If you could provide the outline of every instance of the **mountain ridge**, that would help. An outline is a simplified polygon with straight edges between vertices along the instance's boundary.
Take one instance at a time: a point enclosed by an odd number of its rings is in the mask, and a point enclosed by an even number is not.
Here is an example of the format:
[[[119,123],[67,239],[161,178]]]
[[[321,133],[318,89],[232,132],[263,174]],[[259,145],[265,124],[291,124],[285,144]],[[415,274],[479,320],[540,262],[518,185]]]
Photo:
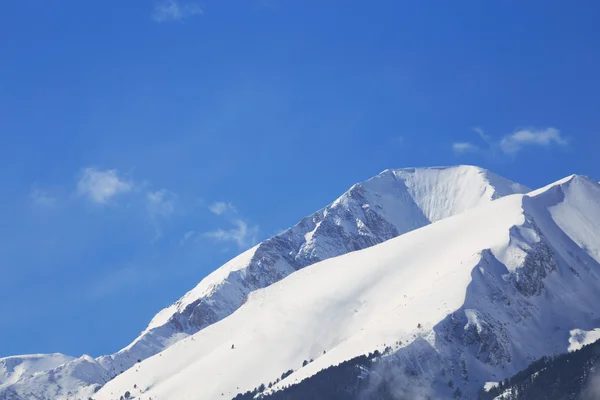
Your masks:
[[[376,350],[383,352],[391,346],[391,358],[415,373],[414,382],[420,382],[442,398],[449,398],[457,387],[466,396],[475,396],[482,385],[493,377],[509,376],[543,355],[556,354],[568,348],[571,329],[591,330],[600,323],[592,312],[600,301],[599,279],[600,265],[596,252],[600,245],[594,238],[600,233],[595,221],[600,220],[600,184],[576,175],[530,195],[515,194],[442,220],[366,249],[325,260],[304,269],[269,287],[253,292],[246,303],[235,313],[171,347],[108,383],[96,396],[100,400],[108,400],[138,384],[144,395],[157,399],[233,397],[237,394],[271,382],[271,392],[299,382],[330,366]],[[563,217],[566,210],[570,216],[589,215],[586,221]],[[457,386],[449,391],[448,381]]]
[[[388,169],[368,180],[354,185],[332,203],[308,217],[303,218],[298,224],[246,251],[213,272],[171,306],[159,312],[144,331],[129,345],[112,355],[69,361],[75,365],[81,365],[98,372],[97,376],[88,376],[73,385],[61,385],[75,393],[79,384],[82,394],[90,394],[111,379],[145,359],[231,314],[247,300],[247,296],[255,290],[266,287],[296,271],[321,260],[369,247],[405,233],[512,193],[530,191],[526,187],[509,181],[482,168],[471,166]],[[34,384],[40,387],[53,387],[54,383],[49,381]],[[49,369],[48,377],[57,375],[55,369]],[[76,376],[78,371],[65,368]],[[43,382],[43,374],[36,378]],[[59,396],[68,396],[68,391]]]
[[[511,182],[482,168],[471,166],[388,169],[362,183],[356,184],[332,203],[308,217],[303,218],[299,223],[236,257],[203,279],[197,287],[193,289],[176,302],[177,311],[169,313],[172,306],[160,311],[140,337],[154,329],[163,330],[166,324],[173,322],[177,330],[182,331],[188,329],[194,332],[232,312],[245,301],[245,296],[254,289],[266,286],[301,268],[327,258],[371,246],[451,215],[472,207],[483,197],[489,201],[507,194],[529,191],[526,187]],[[371,213],[371,207],[365,210],[363,206],[369,204],[364,193],[373,193],[378,197],[383,191],[378,184],[383,181],[395,189],[407,181],[399,178],[398,174],[413,176],[420,174],[427,178],[425,189],[435,187],[439,172],[451,172],[454,179],[448,182],[446,190],[453,191],[453,196],[429,196],[441,198],[459,198],[463,193],[456,194],[459,188],[479,183],[477,189],[485,193],[477,192],[464,203],[438,206],[424,202],[419,206],[409,201],[422,194],[419,190],[413,190],[413,196],[402,191],[397,193],[405,211],[400,215],[385,215],[381,217],[377,211]],[[250,289],[237,294],[227,293],[227,298],[217,298],[216,302],[228,303],[235,302],[234,306],[216,312],[211,308],[205,311],[203,303],[194,304],[208,294],[219,295],[213,289],[230,277],[244,282],[245,278],[241,271],[238,278],[235,274],[254,262],[260,273],[254,273],[256,284]],[[334,218],[327,218],[332,212],[336,218],[340,207],[343,212],[351,209],[351,216],[363,214],[363,224],[356,227],[355,242],[345,243],[339,240],[330,243],[331,238],[337,239],[344,236],[343,228],[353,229],[330,221]],[[384,212],[398,205],[378,204]],[[322,231],[325,239],[320,242],[313,238]],[[186,310],[190,319],[181,321],[178,315],[186,315]],[[191,320],[196,326],[191,329],[185,324]],[[456,179],[469,180],[457,186]],[[284,259],[286,254],[294,256],[292,261]],[[273,260],[273,247],[279,258]],[[140,341],[139,337],[126,350]],[[363,227],[370,228],[365,232],[359,231]],[[270,265],[276,265],[276,270],[269,269]],[[372,235],[375,225],[379,231]]]

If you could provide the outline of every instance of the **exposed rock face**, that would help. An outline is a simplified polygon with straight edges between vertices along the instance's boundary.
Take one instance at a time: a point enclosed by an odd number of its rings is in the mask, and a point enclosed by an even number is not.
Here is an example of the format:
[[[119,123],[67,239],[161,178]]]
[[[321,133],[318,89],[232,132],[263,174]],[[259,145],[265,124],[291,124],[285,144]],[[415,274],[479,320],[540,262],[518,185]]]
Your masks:
[[[548,275],[558,270],[557,262],[550,246],[540,234],[539,228],[527,221],[521,228],[512,230],[515,240],[522,237],[519,233],[523,230],[528,230],[531,237],[538,241],[529,246],[524,242],[518,245],[526,249],[522,265],[511,272],[487,250],[482,252],[480,264],[473,272],[473,281],[468,289],[464,307],[449,315],[433,329],[437,338],[435,346],[443,353],[452,354],[445,362],[449,370],[460,371],[460,378],[464,381],[469,379],[468,369],[481,369],[481,365],[475,368],[467,368],[467,362],[487,365],[492,368],[503,368],[513,362],[513,348],[510,331],[506,325],[529,323],[533,312],[537,310],[534,297],[543,295],[545,289],[544,280]],[[480,298],[483,291],[491,294]]]
[[[543,279],[549,274],[557,270],[557,264],[552,251],[546,242],[542,240],[536,244],[532,250],[527,253],[523,267],[516,271],[511,277],[512,283],[519,292],[525,296],[532,296],[539,295],[544,289],[544,284]]]

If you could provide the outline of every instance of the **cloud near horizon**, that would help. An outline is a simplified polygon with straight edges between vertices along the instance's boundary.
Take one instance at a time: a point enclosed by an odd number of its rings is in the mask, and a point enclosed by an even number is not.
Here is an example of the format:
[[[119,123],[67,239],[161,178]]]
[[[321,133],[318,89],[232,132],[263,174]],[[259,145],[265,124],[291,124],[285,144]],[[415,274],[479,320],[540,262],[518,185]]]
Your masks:
[[[551,127],[541,129],[532,128],[515,130],[512,134],[506,135],[496,142],[480,128],[473,128],[473,131],[484,141],[486,146],[482,147],[469,142],[456,142],[451,145],[454,153],[459,155],[470,152],[489,153],[494,153],[498,150],[505,155],[515,155],[525,147],[532,146],[541,146],[546,147],[554,145],[566,147],[569,143],[568,139],[564,138],[558,129]]]
[[[519,130],[510,135],[504,136],[500,142],[500,147],[505,154],[512,154],[516,153],[526,146],[534,145],[543,146],[548,146],[554,144],[561,146],[567,146],[569,141],[562,137],[560,131],[555,128],[550,127],[548,128],[539,130],[531,129],[525,129]]]

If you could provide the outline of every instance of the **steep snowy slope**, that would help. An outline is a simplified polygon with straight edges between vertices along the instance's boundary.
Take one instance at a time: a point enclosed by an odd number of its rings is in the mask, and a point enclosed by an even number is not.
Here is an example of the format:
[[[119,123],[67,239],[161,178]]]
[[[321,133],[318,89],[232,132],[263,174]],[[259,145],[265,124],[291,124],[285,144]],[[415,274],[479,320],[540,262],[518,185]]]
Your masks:
[[[158,400],[231,398],[237,394],[277,380],[287,371],[294,371],[272,387],[277,390],[306,378],[329,366],[362,354],[392,346],[389,357],[402,365],[399,371],[411,371],[411,382],[424,385],[443,398],[451,397],[450,380],[469,399],[486,381],[497,381],[516,372],[541,356],[565,352],[569,345],[570,331],[574,329],[590,330],[600,325],[600,318],[594,314],[600,301],[600,240],[600,185],[586,178],[573,176],[528,195],[512,195],[432,224],[370,248],[323,261],[303,269],[268,287],[251,293],[244,305],[230,316],[177,343],[159,354],[144,361],[105,385],[93,398],[100,400],[114,399],[128,391],[137,398]],[[303,366],[305,360],[315,360]]]
[[[244,303],[249,293],[278,281],[293,272],[319,261],[374,245],[431,223],[510,194],[528,192],[528,188],[511,182],[488,171],[472,166],[387,170],[363,183],[357,184],[330,205],[309,217],[305,218],[297,225],[245,252],[211,274],[174,304],[158,313],[143,333],[129,346],[115,355],[101,359],[101,363],[116,372],[133,364],[138,359],[144,359],[186,336],[195,332],[229,315]]]
[[[254,290],[266,287],[282,279],[291,273],[321,260],[369,247],[431,223],[510,194],[528,192],[527,188],[509,181],[481,168],[469,166],[387,170],[365,182],[357,184],[327,207],[304,219],[295,226],[243,253],[212,273],[174,304],[158,313],[136,340],[118,353],[98,358],[92,370],[99,372],[95,379],[86,372],[81,394],[86,394],[116,375],[184,338],[228,316],[240,307]],[[28,382],[12,385],[12,391],[31,393],[37,389]],[[38,381],[54,382],[58,372],[51,369],[43,376],[38,376]],[[69,370],[77,371],[78,365],[90,368],[89,359],[79,359]],[[54,394],[53,400],[66,395],[68,391]],[[60,387],[72,387],[70,383]]]

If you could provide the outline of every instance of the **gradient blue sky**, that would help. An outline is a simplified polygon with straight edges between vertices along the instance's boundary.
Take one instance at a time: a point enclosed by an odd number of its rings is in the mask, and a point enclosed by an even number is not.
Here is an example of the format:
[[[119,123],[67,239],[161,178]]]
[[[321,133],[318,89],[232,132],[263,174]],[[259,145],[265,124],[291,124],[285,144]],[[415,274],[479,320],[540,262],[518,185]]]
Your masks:
[[[42,352],[100,355],[117,351],[136,337],[158,310],[176,300],[212,270],[253,243],[270,236],[335,199],[350,186],[387,168],[467,163],[481,166],[535,188],[576,172],[599,178],[600,118],[600,31],[597,24],[599,2],[533,1],[286,1],[282,0],[60,1],[6,0],[0,16],[0,356]]]

